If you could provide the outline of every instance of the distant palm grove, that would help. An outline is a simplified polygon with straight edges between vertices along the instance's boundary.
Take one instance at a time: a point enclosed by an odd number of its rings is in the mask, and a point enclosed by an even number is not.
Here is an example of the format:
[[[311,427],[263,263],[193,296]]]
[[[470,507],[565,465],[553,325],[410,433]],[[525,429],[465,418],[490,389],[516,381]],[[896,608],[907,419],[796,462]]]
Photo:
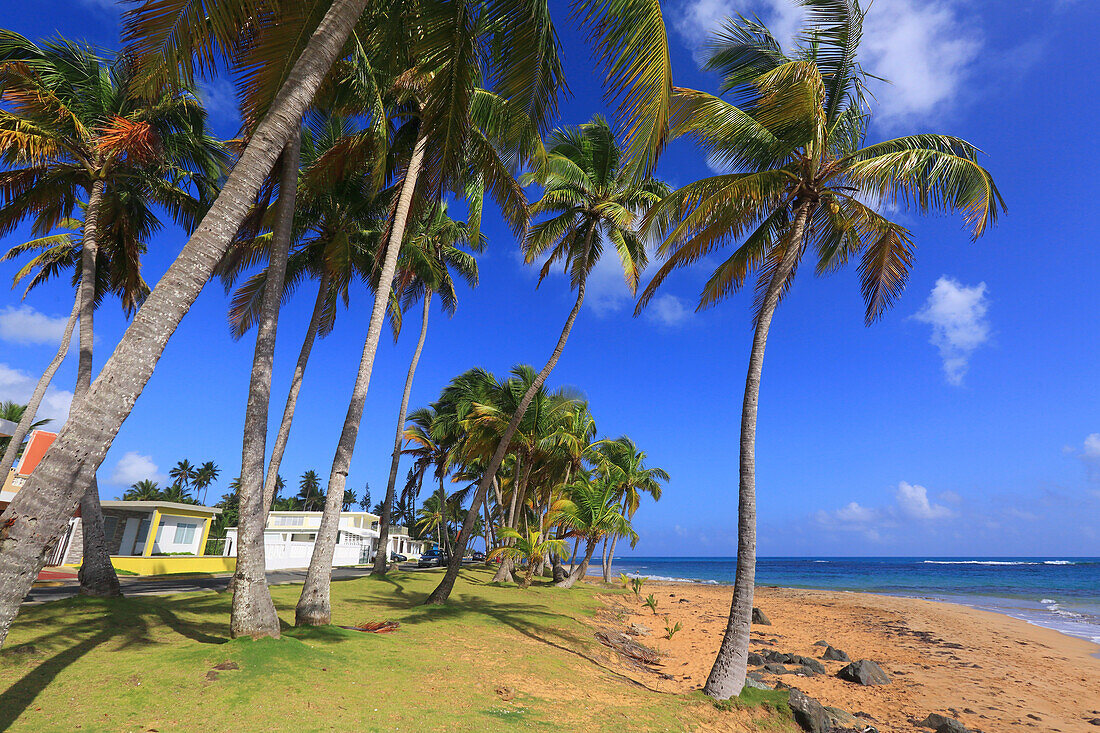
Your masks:
[[[719,95],[676,86],[659,0],[576,0],[560,15],[538,1],[210,0],[132,0],[122,13],[121,52],[107,52],[70,39],[38,41],[0,30],[0,235],[28,224],[34,239],[9,246],[2,259],[20,262],[14,281],[28,291],[60,277],[73,286],[66,336],[27,405],[4,407],[18,429],[4,447],[0,476],[7,476],[34,422],[42,400],[76,329],[80,363],[71,411],[52,446],[0,518],[0,645],[55,541],[79,506],[85,530],[81,593],[118,596],[119,584],[106,549],[96,472],[201,288],[216,277],[231,295],[227,320],[233,337],[255,339],[238,469],[180,460],[163,484],[142,480],[126,491],[125,499],[207,503],[220,495],[220,528],[239,528],[230,630],[232,637],[280,637],[280,625],[265,577],[264,528],[272,508],[322,512],[295,619],[298,625],[334,624],[330,582],[341,511],[358,508],[379,514],[380,549],[396,525],[439,545],[448,561],[427,604],[461,603],[449,597],[465,557],[481,537],[500,583],[575,585],[598,563],[606,584],[614,555],[638,539],[631,521],[647,502],[659,500],[670,476],[617,426],[600,422],[581,393],[550,378],[582,316],[588,278],[602,257],[616,262],[641,312],[673,270],[699,262],[716,263],[699,296],[699,309],[715,305],[751,281],[755,294],[749,364],[709,364],[745,380],[738,453],[739,480],[728,496],[738,507],[736,581],[728,625],[704,692],[722,700],[739,694],[745,682],[756,560],[755,438],[765,347],[776,311],[801,264],[822,276],[851,264],[858,269],[868,325],[889,308],[905,287],[916,245],[908,229],[887,216],[896,211],[958,213],[974,239],[988,232],[1005,206],[974,145],[949,135],[928,133],[868,141],[873,102],[859,58],[864,12],[858,0],[801,0],[807,20],[795,43],[783,47],[761,23],[738,15],[713,28],[705,66],[721,78]],[[472,363],[426,405],[409,404],[423,343],[465,297],[477,298],[478,256],[488,247],[517,249],[547,287],[568,287],[572,301],[545,361],[495,375]],[[344,389],[348,407],[332,457],[288,486],[279,470],[315,343],[322,338],[363,339],[357,377]],[[613,115],[591,112],[585,125],[560,126],[559,106],[568,92],[554,23],[576,25],[588,38]],[[402,394],[391,454],[372,457],[389,468],[387,486],[358,491],[346,482],[368,393]],[[291,298],[308,298],[310,317],[286,395],[270,394],[280,307]],[[211,137],[196,85],[219,73],[234,78],[242,127],[230,142]],[[674,188],[660,179],[657,168],[667,142],[684,136],[724,172]],[[417,343],[404,383],[371,385],[372,368],[388,322],[389,335]],[[158,282],[145,282],[141,262],[153,234],[174,225],[190,237]],[[132,321],[93,377],[94,311],[119,305]],[[515,238],[489,242],[480,226],[487,205],[496,208]],[[368,324],[342,323],[342,310],[359,297],[373,304]],[[390,557],[379,551],[371,572],[386,575]],[[656,273],[642,284],[652,256]]]

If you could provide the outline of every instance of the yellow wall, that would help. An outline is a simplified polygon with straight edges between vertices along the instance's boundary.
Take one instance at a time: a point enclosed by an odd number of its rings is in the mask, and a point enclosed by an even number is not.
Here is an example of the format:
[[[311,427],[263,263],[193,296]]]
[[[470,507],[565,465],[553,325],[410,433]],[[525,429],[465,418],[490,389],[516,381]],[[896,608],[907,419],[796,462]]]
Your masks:
[[[214,573],[235,572],[236,557],[208,556],[154,556],[150,557],[128,556],[112,556],[111,561],[116,569],[128,571],[141,575],[155,575],[189,573]]]

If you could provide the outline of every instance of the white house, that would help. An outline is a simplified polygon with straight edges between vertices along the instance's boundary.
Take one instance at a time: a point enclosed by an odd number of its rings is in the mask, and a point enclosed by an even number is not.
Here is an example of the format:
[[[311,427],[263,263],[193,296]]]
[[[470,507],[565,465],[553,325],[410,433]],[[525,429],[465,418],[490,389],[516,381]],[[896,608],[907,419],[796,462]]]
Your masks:
[[[270,511],[264,533],[266,569],[271,570],[308,567],[322,516],[322,512],[296,511]],[[367,512],[342,512],[340,516],[338,537],[333,560],[333,566],[346,566],[371,563],[378,549],[379,533],[378,529],[379,517]],[[388,551],[416,558],[423,552],[424,543],[409,536],[405,527],[391,526]],[[223,553],[227,556],[237,556],[237,527],[228,528]]]

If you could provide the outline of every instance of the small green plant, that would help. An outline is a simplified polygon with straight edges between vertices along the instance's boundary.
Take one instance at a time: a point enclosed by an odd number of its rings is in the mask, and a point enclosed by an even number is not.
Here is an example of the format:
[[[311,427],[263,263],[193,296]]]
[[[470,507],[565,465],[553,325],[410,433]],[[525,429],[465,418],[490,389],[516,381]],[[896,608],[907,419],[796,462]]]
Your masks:
[[[620,573],[619,579],[624,589],[629,589],[631,585],[631,578],[624,573]]]
[[[681,623],[677,621],[675,624],[672,624],[667,616],[665,618],[665,632],[664,638],[671,640],[675,634],[682,629]]]
[[[641,600],[641,591],[644,583],[648,578],[639,576],[631,579],[630,584],[633,591],[638,599]]]
[[[645,605],[650,608],[654,615],[658,612],[656,611],[658,602],[652,593],[646,597],[645,601]]]

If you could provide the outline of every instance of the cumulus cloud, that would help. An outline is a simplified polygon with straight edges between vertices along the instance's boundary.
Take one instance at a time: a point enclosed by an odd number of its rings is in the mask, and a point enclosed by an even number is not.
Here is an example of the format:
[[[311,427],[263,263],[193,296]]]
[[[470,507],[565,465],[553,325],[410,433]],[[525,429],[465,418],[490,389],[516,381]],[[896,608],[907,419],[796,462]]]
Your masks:
[[[897,506],[903,516],[911,519],[922,520],[940,519],[952,516],[951,510],[944,506],[932,503],[928,497],[926,488],[919,485],[913,485],[903,481],[899,483],[896,495]]]
[[[671,294],[663,294],[653,299],[647,307],[646,312],[648,317],[653,321],[661,325],[670,327],[681,324],[691,316],[691,311],[686,307],[681,299]]]
[[[6,306],[0,310],[0,340],[18,344],[60,344],[68,320],[67,316],[49,316],[28,305]]]
[[[1078,456],[1085,466],[1091,480],[1100,480],[1100,433],[1094,433],[1087,436],[1084,441],[1082,449]]]
[[[874,83],[876,118],[888,128],[932,120],[949,111],[972,72],[974,64],[982,49],[981,33],[969,19],[961,0],[876,0],[869,8],[865,22],[862,63],[871,74],[888,80],[890,84]],[[803,10],[792,0],[751,0],[735,3],[730,0],[688,0],[673,14],[675,26],[700,63],[705,55],[705,42],[726,17],[738,15],[758,16],[786,49],[791,49],[803,24]]]
[[[961,385],[969,366],[969,360],[974,351],[988,340],[990,330],[987,318],[988,305],[985,282],[974,286],[965,286],[946,276],[942,276],[936,282],[923,309],[914,315],[915,319],[932,326],[932,336],[930,342],[939,349],[947,382],[953,385]]]
[[[39,378],[0,362],[0,401],[12,401],[22,404],[28,403]],[[73,392],[56,388],[51,386],[47,390],[37,413],[38,419],[49,419],[54,422],[47,427],[54,430],[59,429],[67,417],[73,396]]]
[[[199,95],[208,114],[213,118],[223,122],[239,122],[239,111],[237,103],[237,91],[232,81],[219,77],[201,82],[199,86]]]
[[[136,451],[129,451],[122,456],[113,468],[109,478],[109,483],[118,486],[129,486],[142,480],[148,479],[159,482],[166,481],[167,477],[159,472],[157,464],[152,460],[151,456],[141,454]]]

